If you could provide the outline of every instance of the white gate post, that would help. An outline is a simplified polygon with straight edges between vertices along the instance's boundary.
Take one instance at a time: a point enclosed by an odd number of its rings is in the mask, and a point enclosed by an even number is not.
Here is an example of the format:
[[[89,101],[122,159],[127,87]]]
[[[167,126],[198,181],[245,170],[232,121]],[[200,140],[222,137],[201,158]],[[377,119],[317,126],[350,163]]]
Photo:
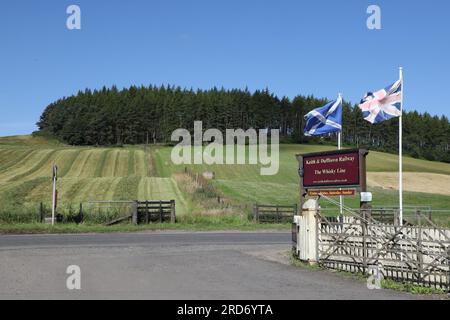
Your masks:
[[[295,224],[297,224],[298,231],[297,240],[297,252],[300,260],[312,264],[316,264],[318,261],[318,234],[317,213],[319,209],[319,205],[317,200],[309,199],[303,206],[302,211],[302,215],[294,217]]]

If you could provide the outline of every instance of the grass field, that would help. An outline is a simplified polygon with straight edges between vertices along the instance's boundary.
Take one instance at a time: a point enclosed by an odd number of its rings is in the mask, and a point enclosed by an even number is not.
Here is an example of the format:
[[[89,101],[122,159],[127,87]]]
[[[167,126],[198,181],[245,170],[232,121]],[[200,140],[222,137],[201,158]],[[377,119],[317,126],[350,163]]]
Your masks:
[[[53,162],[59,166],[58,190],[60,203],[67,204],[103,200],[176,200],[178,214],[190,213],[191,208],[189,195],[182,191],[173,175],[184,171],[185,166],[176,166],[170,161],[171,148],[160,146],[151,147],[147,149],[142,146],[129,146],[118,148],[72,147],[38,137],[22,136],[16,137],[0,138],[0,200],[3,207],[20,206],[29,206],[36,207],[39,202],[51,203],[51,169]],[[239,203],[293,204],[298,202],[298,182],[296,154],[330,150],[329,146],[293,145],[280,145],[280,170],[276,176],[260,176],[260,167],[251,165],[212,165],[186,166],[194,172],[214,171],[216,175],[213,184],[225,197]],[[404,172],[438,174],[440,184],[450,190],[450,164],[439,163],[409,158],[404,158]],[[413,206],[429,205],[436,209],[450,210],[450,196],[427,193],[405,192],[405,204]],[[368,171],[395,175],[398,160],[396,156],[372,151],[368,158]],[[374,206],[395,206],[397,202],[397,192],[379,185],[379,180],[377,185],[369,187],[374,194]],[[355,197],[346,199],[346,204],[357,208],[359,199]]]
[[[225,166],[219,165],[209,166],[205,165],[187,166],[192,170],[199,172],[212,171],[217,175],[214,184],[228,197],[249,203],[288,204],[298,203],[299,193],[299,178],[297,174],[298,163],[294,155],[330,150],[330,146],[296,145],[280,145],[280,169],[278,174],[274,176],[260,176],[260,166],[244,165]],[[418,173],[437,174],[438,179],[433,183],[442,185],[450,191],[450,164],[433,162],[405,157],[404,162],[404,171],[408,173]],[[424,193],[412,192],[405,192],[405,205],[420,206],[429,205],[436,209],[445,209],[450,210],[450,196],[427,193],[424,187]],[[398,156],[377,152],[370,152],[367,160],[369,172],[384,173],[396,176],[398,168]],[[160,148],[155,151],[156,165],[162,176],[168,177],[174,172],[183,170],[184,166],[173,165],[170,161],[171,148]],[[391,189],[385,189],[379,184],[375,185],[369,185],[369,189],[374,193],[374,206],[396,206],[398,202],[398,192]],[[348,205],[352,207],[359,207],[359,197],[355,196],[346,199]]]
[[[138,147],[116,148],[96,148],[68,147],[52,142],[47,142],[43,139],[26,136],[14,138],[0,138],[0,199],[4,205],[27,206],[37,206],[38,202],[51,203],[51,172],[52,164],[56,163],[59,169],[58,190],[60,204],[75,204],[91,201],[116,200],[145,200],[149,199],[168,200],[176,200],[178,213],[183,214],[186,210],[186,202],[175,181],[170,177],[162,177],[152,174],[153,170],[150,152]]]

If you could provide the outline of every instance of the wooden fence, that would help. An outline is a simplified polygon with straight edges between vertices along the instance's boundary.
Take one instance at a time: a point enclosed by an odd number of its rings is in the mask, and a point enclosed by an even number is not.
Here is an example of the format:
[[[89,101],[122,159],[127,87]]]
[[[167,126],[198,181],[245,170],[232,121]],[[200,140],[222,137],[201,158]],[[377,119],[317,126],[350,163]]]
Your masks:
[[[397,224],[398,222],[398,215],[397,211],[390,211],[382,209],[372,209],[370,212],[372,218],[377,221],[383,223]]]
[[[133,213],[132,218],[133,223],[138,224],[161,223],[167,222],[176,223],[175,199],[170,201],[136,201]]]
[[[292,223],[294,217],[297,213],[298,208],[296,204],[291,206],[267,205],[263,205],[255,204],[253,211],[254,221],[261,223]]]
[[[343,217],[338,221],[326,218],[318,214],[317,251],[317,262],[325,267],[353,272],[360,272],[366,274],[372,269],[376,268],[384,277],[405,282],[437,288],[450,290],[450,231],[442,228],[417,225],[409,225],[399,226],[381,223],[369,217]],[[423,215],[422,219],[429,219]]]
[[[100,210],[107,212],[111,211],[115,214],[108,220],[102,223],[109,226],[128,221],[130,221],[135,224],[164,223],[168,222],[175,223],[176,221],[176,211],[175,200],[165,201],[155,201],[92,201],[88,203],[88,211],[96,211],[97,207],[99,210],[98,214],[101,215]],[[79,209],[76,213],[73,213],[66,216],[59,214],[56,215],[56,222],[60,223],[65,222],[73,222],[78,224],[84,222],[86,215],[82,204],[80,204]],[[39,220],[43,223],[47,223],[51,222],[51,218],[48,217],[49,211],[42,202],[39,207]]]
[[[375,220],[382,223],[398,225],[400,224],[399,215],[400,210],[397,208],[381,207],[369,208],[368,214]],[[421,217],[426,216],[429,221],[432,221],[432,211],[431,207],[415,207],[405,206],[403,211],[404,213],[404,219],[403,224],[416,224],[416,222],[422,220]]]

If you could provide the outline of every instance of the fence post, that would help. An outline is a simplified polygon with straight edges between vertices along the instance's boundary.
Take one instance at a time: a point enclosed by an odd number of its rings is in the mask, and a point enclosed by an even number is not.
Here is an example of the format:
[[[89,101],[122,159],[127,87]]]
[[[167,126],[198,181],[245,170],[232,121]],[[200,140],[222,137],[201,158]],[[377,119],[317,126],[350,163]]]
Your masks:
[[[45,216],[43,204],[41,201],[40,206],[40,223],[43,223],[45,220]]]
[[[447,275],[447,294],[450,299],[450,245],[447,249],[447,260],[448,270],[449,268]]]
[[[418,267],[418,271],[417,280],[421,279],[424,272],[423,271],[423,256],[422,251],[423,253],[422,242],[422,223],[421,214],[420,210],[416,209],[416,213],[418,225],[418,233],[416,250]]]
[[[363,262],[363,274],[367,274],[367,268],[368,268],[367,264],[368,250],[366,240],[367,235],[368,231],[368,216],[367,212],[364,208],[362,211],[361,228],[362,233],[363,249],[363,258],[362,256]]]
[[[171,223],[176,223],[176,211],[175,200],[171,200]]]
[[[280,211],[279,213],[279,208],[280,207],[276,206],[276,211],[277,223],[279,224],[281,220]]]
[[[132,223],[136,225],[138,225],[138,202],[136,201],[134,201],[132,207]]]
[[[149,224],[150,219],[149,215],[150,215],[148,204],[149,204],[147,200],[146,203],[146,224]]]
[[[299,228],[298,225],[297,216],[294,216],[294,220],[293,218],[291,233],[292,231],[292,249],[295,253],[296,255],[298,254],[297,250],[298,240],[298,232]]]
[[[83,210],[83,206],[81,202],[80,204],[79,215],[78,220],[80,221],[77,223],[82,223],[84,218]]]
[[[397,209],[395,210],[394,211],[394,226],[399,226],[401,225],[400,214],[399,210]]]
[[[254,220],[255,222],[259,222],[259,213],[258,204],[254,204],[254,208],[253,212],[254,216]]]
[[[163,223],[163,212],[162,205],[162,201],[159,202],[160,208],[159,207],[160,219],[160,223]]]

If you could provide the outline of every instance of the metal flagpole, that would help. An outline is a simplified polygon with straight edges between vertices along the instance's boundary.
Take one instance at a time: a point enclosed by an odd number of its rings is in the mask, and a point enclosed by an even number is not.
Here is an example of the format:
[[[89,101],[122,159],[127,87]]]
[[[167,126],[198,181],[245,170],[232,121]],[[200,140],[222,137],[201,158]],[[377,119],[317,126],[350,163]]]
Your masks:
[[[340,131],[338,134],[338,150],[341,150],[342,148],[342,135]],[[344,196],[340,195],[340,214],[341,218],[343,215],[343,205],[344,205],[343,201],[343,197]]]
[[[403,68],[401,67],[400,66],[399,70],[401,85],[401,114],[399,118],[399,214],[400,226],[404,225],[403,224],[403,163],[402,159],[403,153],[402,143],[403,137],[402,131],[403,127],[402,123],[403,113],[403,99],[404,95],[403,74]]]
[[[56,201],[56,190],[57,172],[57,167],[54,163],[53,168],[53,179],[52,205],[52,226],[54,226],[55,222]]]
[[[341,127],[341,131],[338,132],[338,150],[341,150],[342,148],[342,128]],[[340,195],[340,215],[342,218],[343,214],[343,205],[344,205],[343,201],[343,197],[344,196]],[[342,99],[342,95],[340,92],[339,95],[338,99],[340,100]]]

